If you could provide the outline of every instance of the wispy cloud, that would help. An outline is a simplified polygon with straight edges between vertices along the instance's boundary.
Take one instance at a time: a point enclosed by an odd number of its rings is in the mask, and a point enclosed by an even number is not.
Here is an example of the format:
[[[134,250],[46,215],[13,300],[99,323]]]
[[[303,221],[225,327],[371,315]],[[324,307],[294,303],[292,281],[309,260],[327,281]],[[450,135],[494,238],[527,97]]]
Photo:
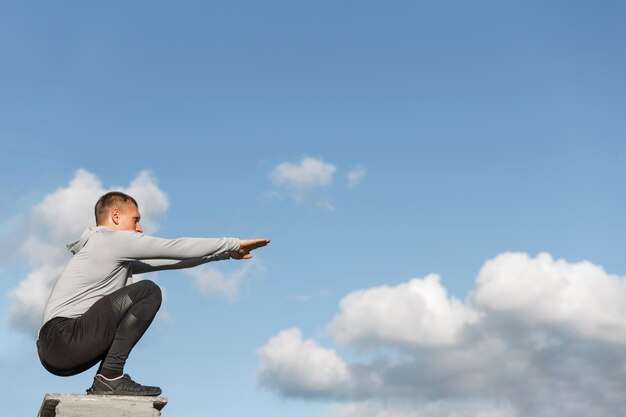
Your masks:
[[[362,180],[365,176],[366,174],[366,170],[364,167],[360,166],[356,167],[350,171],[347,175],[347,184],[349,188],[352,188],[357,186]]]
[[[337,416],[381,417],[432,416],[564,417],[574,415],[620,416],[626,404],[624,394],[626,373],[619,364],[626,362],[626,277],[612,275],[590,262],[573,263],[555,259],[545,253],[532,257],[524,253],[504,253],[486,262],[476,278],[476,287],[467,300],[461,301],[449,296],[437,275],[413,279],[401,285],[376,287],[349,293],[340,303],[339,311],[328,327],[336,343],[360,353],[349,360],[343,359],[333,348],[305,338],[296,327],[280,333],[259,350],[259,382],[287,397],[312,397],[324,400],[341,399],[348,402],[334,408]],[[303,375],[320,373],[324,376],[306,379]]]
[[[188,270],[187,274],[194,278],[193,285],[200,293],[207,295],[215,294],[221,296],[232,302],[237,301],[240,296],[240,288],[244,280],[250,276],[255,271],[262,271],[263,267],[259,257],[257,255],[253,261],[241,261],[244,263],[237,269],[230,272],[226,272],[211,266],[205,266]]]
[[[23,241],[16,244],[30,269],[25,278],[9,293],[10,307],[7,319],[11,327],[20,331],[31,333],[36,332],[40,326],[45,303],[53,285],[65,265],[70,260],[70,255],[65,248],[65,244],[78,238],[86,227],[95,223],[93,216],[93,207],[98,198],[105,193],[114,189],[129,193],[138,201],[142,214],[142,225],[147,232],[156,231],[159,217],[168,209],[168,200],[166,195],[158,186],[154,177],[147,171],[142,172],[126,187],[105,188],[94,174],[82,169],[76,172],[74,177],[67,186],[61,188],[46,196],[32,209]]]
[[[310,302],[313,298],[313,297],[309,295],[297,294],[293,294],[288,296],[287,297],[288,300],[297,302],[304,303]]]

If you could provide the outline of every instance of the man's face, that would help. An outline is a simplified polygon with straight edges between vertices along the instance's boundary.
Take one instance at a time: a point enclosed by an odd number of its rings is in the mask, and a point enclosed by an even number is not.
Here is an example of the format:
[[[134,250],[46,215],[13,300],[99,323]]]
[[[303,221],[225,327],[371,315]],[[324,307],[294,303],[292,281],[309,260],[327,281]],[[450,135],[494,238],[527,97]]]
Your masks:
[[[131,202],[129,202],[119,211],[117,229],[120,230],[133,230],[137,232],[142,233],[143,231],[140,222],[141,215],[140,214],[137,207]]]

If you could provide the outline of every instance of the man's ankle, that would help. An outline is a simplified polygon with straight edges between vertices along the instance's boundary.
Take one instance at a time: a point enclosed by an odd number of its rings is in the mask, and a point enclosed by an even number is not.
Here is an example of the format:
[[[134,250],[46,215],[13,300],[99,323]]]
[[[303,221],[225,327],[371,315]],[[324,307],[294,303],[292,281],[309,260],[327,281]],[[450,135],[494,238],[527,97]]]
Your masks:
[[[120,378],[123,376],[123,372],[110,370],[105,368],[102,368],[98,374],[108,380],[115,380]]]

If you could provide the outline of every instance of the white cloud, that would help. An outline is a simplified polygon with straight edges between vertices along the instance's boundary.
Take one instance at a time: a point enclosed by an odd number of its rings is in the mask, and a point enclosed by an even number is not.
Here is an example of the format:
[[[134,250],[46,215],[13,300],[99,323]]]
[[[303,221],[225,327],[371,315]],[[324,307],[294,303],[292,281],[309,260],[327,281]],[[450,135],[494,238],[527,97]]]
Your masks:
[[[131,183],[128,188],[121,188],[122,191],[134,197],[137,201],[140,207],[141,217],[141,224],[144,230],[148,233],[152,233],[158,229],[158,219],[166,212],[169,207],[169,202],[166,194],[158,187],[156,179],[153,174],[148,171],[142,171]]]
[[[51,259],[48,263],[34,268],[25,279],[20,282],[17,287],[10,291],[9,295],[11,303],[7,318],[9,325],[17,330],[29,333],[35,333],[41,324],[42,316],[45,303],[50,293],[53,283],[63,270],[63,265],[56,259]]]
[[[588,262],[569,263],[563,260],[554,260],[548,253],[542,253],[534,259],[523,253],[505,253],[486,263],[481,270],[477,279],[478,287],[475,295],[476,303],[485,308],[501,313],[512,314],[538,325],[550,325],[562,330],[575,333],[582,337],[613,342],[626,345],[626,280],[622,277],[608,274],[600,267]]]
[[[365,346],[374,346],[382,344],[405,345],[410,347],[429,346],[444,346],[456,343],[467,324],[475,323],[480,315],[457,299],[449,299],[445,288],[441,285],[439,276],[432,274],[423,279],[415,279],[395,287],[384,286],[351,293],[340,302],[340,312],[331,325],[334,336],[340,343]]]
[[[292,328],[281,332],[269,340],[267,344],[258,350],[260,361],[258,378],[265,386],[295,395],[301,393],[306,396],[328,395],[332,396],[335,391],[340,389],[350,381],[351,376],[347,366],[339,357],[335,351],[321,347],[314,340],[303,340],[300,329]]]
[[[336,210],[329,195],[331,187],[334,181],[334,176],[338,169],[335,165],[326,162],[319,158],[305,157],[296,163],[284,162],[279,164],[270,172],[270,178],[274,186],[291,196],[295,202],[313,205],[331,211]],[[348,188],[356,187],[362,180],[366,174],[366,168],[358,166],[346,174]],[[265,192],[262,198],[267,201],[281,198],[282,194],[276,190]]]
[[[7,319],[11,327],[26,332],[36,332],[39,328],[44,306],[53,285],[70,257],[64,245],[77,239],[86,227],[95,224],[93,209],[95,203],[100,196],[113,189],[105,189],[95,175],[82,169],[76,172],[74,177],[67,186],[63,187],[44,197],[42,201],[33,208],[23,242],[16,243],[30,268],[26,277],[9,294],[11,304]],[[146,232],[153,232],[156,228],[156,220],[167,210],[168,204],[167,197],[158,187],[154,178],[147,172],[141,172],[128,188],[118,187],[113,188],[128,193],[137,199],[142,215],[142,224]]]
[[[193,286],[199,291],[204,294],[216,294],[224,297],[232,302],[239,299],[240,290],[240,286],[245,277],[249,275],[255,265],[260,268],[259,260],[256,255],[254,261],[243,261],[244,263],[240,268],[232,272],[225,272],[213,267],[205,266],[188,270],[187,273],[194,278]]]
[[[305,157],[299,163],[283,162],[276,166],[271,172],[270,177],[276,187],[283,187],[289,191],[296,202],[301,203],[308,202],[329,210],[334,210],[331,200],[325,195],[324,190],[332,184],[334,175],[337,169],[335,165],[327,163],[320,159]]]
[[[347,185],[351,188],[357,186],[362,180],[366,174],[366,169],[363,167],[356,167],[347,174]]]
[[[306,374],[318,372],[316,362],[311,360],[299,333],[291,329],[288,334],[273,338],[263,349],[265,355],[269,351],[273,360],[260,356],[260,383],[288,397],[293,396],[346,401],[337,411],[341,417],[420,417],[485,416],[502,417],[621,416],[626,405],[626,353],[624,347],[626,312],[624,308],[626,278],[608,274],[600,267],[587,262],[571,263],[542,254],[534,258],[522,253],[506,253],[486,262],[477,279],[477,288],[465,303],[448,297],[437,276],[433,275],[393,287],[380,287],[352,292],[342,300],[339,312],[329,327],[337,342],[356,352],[348,362],[332,351],[331,361],[344,378],[322,390],[314,383],[296,385]],[[312,351],[320,348],[314,340],[306,340]]]
[[[272,177],[277,185],[286,185],[298,189],[308,189],[327,186],[331,184],[333,180],[333,176],[336,170],[334,165],[327,163],[320,159],[305,157],[297,164],[286,162],[282,163],[275,167],[272,173]]]

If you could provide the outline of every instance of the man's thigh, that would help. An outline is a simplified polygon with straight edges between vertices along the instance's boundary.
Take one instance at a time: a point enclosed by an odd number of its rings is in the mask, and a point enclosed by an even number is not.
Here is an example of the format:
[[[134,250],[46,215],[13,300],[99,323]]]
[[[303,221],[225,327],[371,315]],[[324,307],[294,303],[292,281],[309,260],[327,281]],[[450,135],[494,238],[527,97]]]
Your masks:
[[[75,319],[66,320],[40,336],[40,355],[45,367],[51,372],[58,375],[73,375],[84,371],[97,363],[105,357],[115,335],[117,323],[115,322],[110,299],[103,297],[81,316]]]

